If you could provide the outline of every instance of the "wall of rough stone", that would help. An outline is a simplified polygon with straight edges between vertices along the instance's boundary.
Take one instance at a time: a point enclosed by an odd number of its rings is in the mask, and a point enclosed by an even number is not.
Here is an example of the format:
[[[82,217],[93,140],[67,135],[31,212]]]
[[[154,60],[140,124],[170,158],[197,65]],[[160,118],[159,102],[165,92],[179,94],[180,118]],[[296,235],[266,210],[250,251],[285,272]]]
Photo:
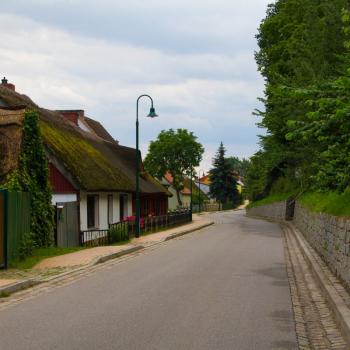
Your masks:
[[[315,213],[303,207],[300,203],[296,202],[294,210],[294,215],[293,222],[295,226],[304,236],[309,243],[317,252],[327,264],[334,274],[336,274],[350,290],[350,218],[342,218],[323,213]],[[287,202],[277,202],[272,204],[260,206],[255,208],[247,209],[247,215],[272,219],[280,221],[286,219]]]
[[[350,219],[333,216],[323,213],[314,213],[303,207],[300,203],[296,203],[294,219],[294,225],[299,229],[310,244],[314,248],[327,264],[332,271],[334,273],[344,281],[348,288],[350,287]]]
[[[271,204],[263,205],[256,207],[250,208],[246,210],[248,216],[252,216],[268,218],[276,220],[285,220],[286,218],[287,203],[286,201],[282,201],[280,202],[276,202]]]

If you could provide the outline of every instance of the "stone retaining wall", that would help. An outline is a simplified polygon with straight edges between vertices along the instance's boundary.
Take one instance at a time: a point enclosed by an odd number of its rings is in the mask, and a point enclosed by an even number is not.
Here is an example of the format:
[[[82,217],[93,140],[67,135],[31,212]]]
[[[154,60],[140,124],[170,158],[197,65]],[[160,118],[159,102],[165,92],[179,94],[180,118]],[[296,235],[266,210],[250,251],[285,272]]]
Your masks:
[[[300,203],[296,202],[294,210],[294,215],[293,222],[309,243],[317,252],[322,258],[332,271],[335,274],[345,283],[346,287],[350,290],[350,219],[338,217],[323,213],[315,213],[303,207]],[[279,221],[284,220],[288,216],[287,211],[288,206],[286,201],[247,209],[247,215],[267,218]]]
[[[294,220],[294,224],[301,232],[313,248],[314,248],[327,264],[334,274],[336,274],[346,284],[347,288],[350,288],[350,219],[333,216],[323,213],[316,213],[312,212],[300,205],[300,203],[296,203]]]
[[[286,201],[282,201],[280,202],[273,203],[271,204],[263,205],[256,207],[250,208],[246,210],[248,216],[252,216],[268,218],[276,220],[286,220],[287,203]]]

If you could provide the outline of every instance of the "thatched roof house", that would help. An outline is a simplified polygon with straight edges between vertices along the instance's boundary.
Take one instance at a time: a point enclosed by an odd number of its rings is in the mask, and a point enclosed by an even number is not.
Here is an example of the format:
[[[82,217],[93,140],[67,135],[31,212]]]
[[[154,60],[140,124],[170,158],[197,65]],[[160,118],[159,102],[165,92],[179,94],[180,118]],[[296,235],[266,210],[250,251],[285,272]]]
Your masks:
[[[35,110],[39,112],[40,128],[49,160],[51,180],[58,183],[52,183],[53,190],[59,201],[64,198],[57,195],[71,193],[74,188],[76,192],[76,199],[80,201],[91,193],[98,194],[102,193],[111,194],[121,193],[129,197],[128,204],[123,203],[124,211],[113,215],[113,221],[117,221],[123,216],[132,214],[132,195],[135,190],[135,149],[119,145],[100,123],[85,116],[83,110],[54,111],[41,108],[37,105],[27,96],[17,93],[14,86],[3,79],[0,89],[0,185],[4,183],[8,175],[16,169],[21,146],[22,122],[26,110]],[[140,181],[140,190],[144,198],[150,198],[154,201],[162,201],[161,205],[153,205],[163,212],[167,210],[167,197],[169,193],[160,183],[144,172]],[[87,208],[80,208],[85,212]],[[114,202],[119,207],[120,203]],[[153,206],[149,203],[146,207]],[[71,186],[65,186],[67,182]]]

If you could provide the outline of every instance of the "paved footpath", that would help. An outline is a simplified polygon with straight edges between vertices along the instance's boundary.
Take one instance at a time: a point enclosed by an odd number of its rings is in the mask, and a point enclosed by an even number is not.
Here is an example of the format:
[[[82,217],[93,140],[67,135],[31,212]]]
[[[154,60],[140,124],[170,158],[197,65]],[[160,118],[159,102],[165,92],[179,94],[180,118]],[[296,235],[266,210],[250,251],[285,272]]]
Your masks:
[[[0,271],[0,292],[9,288],[13,290],[21,289],[26,285],[32,284],[31,281],[37,281],[42,282],[48,279],[55,278],[62,274],[70,274],[74,272],[78,269],[83,269],[91,267],[93,265],[125,255],[137,250],[157,244],[161,243],[165,241],[202,228],[212,224],[211,220],[201,215],[194,214],[192,222],[156,233],[143,236],[139,238],[133,238],[129,244],[105,246],[90,248],[71,253],[45,259],[29,270],[18,270],[12,269]]]
[[[285,240],[287,267],[290,281],[292,298],[296,324],[297,336],[300,349],[335,350],[345,350],[350,348],[346,343],[337,324],[330,308],[318,285],[316,280],[298,244],[295,235],[287,226],[285,229]]]
[[[35,287],[30,290],[17,293],[0,305],[1,349],[73,349],[173,349],[200,350],[225,349],[232,350],[297,349],[297,344],[281,229],[277,224],[246,218],[242,211],[209,215],[217,224],[177,239],[155,245],[126,257],[97,266],[93,269],[59,282]]]

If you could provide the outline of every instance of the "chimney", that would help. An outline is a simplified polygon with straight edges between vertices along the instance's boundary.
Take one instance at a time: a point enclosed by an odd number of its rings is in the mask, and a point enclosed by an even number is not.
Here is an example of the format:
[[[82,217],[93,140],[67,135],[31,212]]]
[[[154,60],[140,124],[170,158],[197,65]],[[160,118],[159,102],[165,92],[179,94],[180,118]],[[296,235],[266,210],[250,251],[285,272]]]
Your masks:
[[[4,87],[5,87],[11,90],[15,91],[15,85],[7,82],[9,81],[4,77],[1,81],[1,86]]]
[[[58,112],[64,116],[64,117],[72,122],[76,125],[79,126],[78,124],[78,120],[80,119],[84,119],[84,110],[60,110],[56,111]]]

